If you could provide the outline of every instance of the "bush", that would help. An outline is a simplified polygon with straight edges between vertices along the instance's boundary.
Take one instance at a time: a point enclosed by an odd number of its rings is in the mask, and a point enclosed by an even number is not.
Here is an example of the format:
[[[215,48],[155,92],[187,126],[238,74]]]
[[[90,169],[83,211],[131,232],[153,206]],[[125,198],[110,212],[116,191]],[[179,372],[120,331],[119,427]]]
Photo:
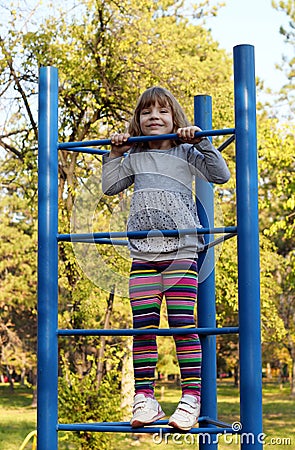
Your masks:
[[[96,375],[96,364],[93,363],[89,372],[82,377],[70,371],[66,363],[62,361],[62,368],[63,376],[59,378],[59,423],[86,423],[115,421],[119,421],[122,417],[120,390],[120,371],[112,369],[105,374],[99,387],[97,386]],[[71,442],[80,444],[80,450],[110,450],[112,447],[111,442],[112,434],[105,433],[81,431],[81,432],[68,433],[68,438]]]

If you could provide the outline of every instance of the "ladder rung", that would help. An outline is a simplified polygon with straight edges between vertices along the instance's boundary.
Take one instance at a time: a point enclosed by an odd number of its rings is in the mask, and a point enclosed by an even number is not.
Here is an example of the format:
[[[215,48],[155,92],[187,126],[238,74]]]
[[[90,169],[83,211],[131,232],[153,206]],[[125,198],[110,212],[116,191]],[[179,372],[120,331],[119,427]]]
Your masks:
[[[160,430],[162,434],[173,433],[181,433],[185,434],[188,431],[184,431],[171,427],[166,427],[168,420],[158,421],[152,424],[152,426],[146,426],[134,428],[127,422],[114,422],[106,423],[108,422],[96,423],[84,423],[62,424],[57,424],[57,431],[80,431],[103,432],[113,432],[136,433],[159,433]],[[193,428],[188,432],[191,434],[196,434],[205,433],[209,434],[226,433],[235,434],[231,427],[216,427],[210,426],[208,427],[199,427]]]
[[[182,335],[195,333],[201,335],[213,335],[234,334],[239,333],[239,327],[226,327],[222,328],[178,328],[142,329],[58,329],[56,333],[60,336],[124,336],[147,335],[152,334],[160,336],[165,336]]]
[[[182,235],[207,234],[227,234],[225,233],[236,234],[237,232],[237,226],[230,226],[228,227],[204,228],[197,228],[170,230],[155,230],[126,231],[118,232],[100,232],[88,233],[66,234],[58,234],[57,237],[58,241],[69,242],[81,242],[90,240],[94,241],[96,239],[104,239],[133,238],[159,237],[166,236],[173,237],[177,237]]]

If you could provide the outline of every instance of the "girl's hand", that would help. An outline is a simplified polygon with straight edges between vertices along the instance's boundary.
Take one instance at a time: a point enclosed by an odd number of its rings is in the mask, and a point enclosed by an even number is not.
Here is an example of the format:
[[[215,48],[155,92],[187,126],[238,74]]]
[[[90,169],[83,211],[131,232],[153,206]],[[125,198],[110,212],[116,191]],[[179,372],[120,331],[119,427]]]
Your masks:
[[[204,137],[195,137],[195,133],[203,130],[196,126],[189,126],[187,127],[180,128],[177,130],[177,134],[180,139],[181,140],[188,143],[194,144],[198,144]]]
[[[125,144],[128,139],[131,135],[128,133],[114,133],[114,134],[110,136],[111,142],[111,147],[110,158],[113,158],[121,156],[131,148],[131,144]]]

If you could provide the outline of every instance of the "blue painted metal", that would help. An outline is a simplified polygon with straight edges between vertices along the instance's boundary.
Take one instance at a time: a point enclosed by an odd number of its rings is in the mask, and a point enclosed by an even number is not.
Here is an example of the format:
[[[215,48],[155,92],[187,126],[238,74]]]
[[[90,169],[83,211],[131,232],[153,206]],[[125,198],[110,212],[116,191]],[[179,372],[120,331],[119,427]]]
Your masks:
[[[106,245],[115,245],[124,246],[128,246],[128,240],[110,239],[99,239],[95,238],[91,239],[84,239],[84,238],[78,242],[87,243],[92,243]],[[77,242],[76,240],[75,242]]]
[[[164,235],[165,236],[175,236],[191,234],[212,234],[227,233],[234,234],[237,232],[237,228],[233,226],[234,227],[202,228],[190,229],[168,230],[149,230],[126,232],[99,232],[95,233],[75,234],[58,234],[56,238],[60,241],[66,241],[70,242],[81,241],[83,242],[83,239],[105,239],[129,237],[130,238],[144,238],[148,236],[152,237]]]
[[[262,375],[260,325],[260,277],[259,252],[258,201],[257,144],[256,139],[256,108],[254,54],[254,47],[250,45],[238,45],[234,49],[235,117],[236,129],[236,167],[237,201],[238,251],[238,284],[239,306],[240,340],[240,371],[241,421],[243,425],[243,432],[253,433],[257,437],[262,431]],[[255,444],[242,443],[241,449],[251,448],[257,450],[263,447],[257,438]]]
[[[187,434],[187,432],[171,428],[172,427],[161,427],[153,426],[133,428],[129,425],[109,425],[106,423],[102,424],[90,423],[86,424],[82,423],[80,424],[58,424],[58,430],[63,431],[81,431],[104,432],[118,432],[122,433],[126,432],[133,433],[148,433],[150,434],[159,433],[161,429],[161,434],[163,435],[168,433],[173,434],[175,433],[180,434]],[[190,434],[204,434],[204,437],[206,437],[206,433],[211,435],[219,434],[236,434],[230,427],[226,428],[212,427],[200,427],[198,428],[194,428],[189,431]],[[213,444],[217,439],[214,437],[212,437]],[[205,439],[209,441],[211,439]]]
[[[56,429],[57,417],[57,403],[58,351],[56,331],[57,327],[58,293],[57,279],[58,273],[58,250],[56,237],[58,229],[58,153],[57,149],[58,135],[58,74],[57,69],[48,67],[40,68],[39,85],[39,136],[38,145],[39,149],[38,164],[38,206],[39,212],[38,225],[38,354],[37,413],[37,450],[57,450],[57,433]]]
[[[69,149],[74,152],[79,152],[91,154],[102,155],[107,154],[110,152],[109,150],[92,148],[88,147],[89,146],[83,147],[79,147],[77,142],[73,142],[69,143],[60,143],[59,148],[64,150]],[[221,152],[229,145],[235,140],[235,136],[233,135],[217,148]],[[226,131],[225,135],[226,134],[230,134],[236,131],[233,129],[229,129],[225,130],[217,130],[220,131]],[[110,141],[108,138],[107,140],[95,141],[96,142],[104,142],[104,145],[110,145]],[[162,139],[167,139],[167,136],[171,139],[171,135],[167,135],[163,135]],[[206,131],[206,135],[207,134],[211,136],[210,131]],[[137,141],[137,137],[131,138],[135,141]],[[94,141],[86,141],[88,144]],[[147,141],[147,137],[143,138]],[[213,132],[215,133],[218,131],[216,130]],[[172,136],[176,136],[174,133]],[[69,147],[67,146],[73,144]],[[204,135],[204,132],[201,133]],[[140,136],[139,139],[142,139]]]
[[[231,136],[217,148],[219,152],[221,152],[226,148],[232,143],[235,141],[235,135],[233,135]]]
[[[198,323],[199,327],[216,327],[215,289],[214,254],[214,248],[209,248],[207,251],[200,254],[198,264],[200,281],[198,291]],[[216,381],[217,377],[216,360],[216,339],[215,335],[201,336],[201,342],[203,355],[202,366],[202,387],[201,414],[209,416],[213,419],[217,419],[217,388]],[[197,207],[198,213],[202,226],[206,228],[214,228],[214,197],[212,185],[203,179],[197,178],[196,183]],[[210,96],[203,95],[199,95],[194,97],[194,120],[196,125],[203,129],[210,129],[212,126],[212,100]],[[217,443],[211,442],[200,442],[199,450],[213,450],[217,448]],[[205,235],[205,243],[208,244],[212,241],[213,236]]]
[[[235,129],[211,130],[211,97],[198,95],[195,99],[195,122],[206,131],[197,134],[207,136],[235,134],[221,146],[220,151],[236,138],[237,159],[237,227],[225,227],[219,230],[214,228],[213,192],[209,184],[197,181],[198,210],[204,230],[162,230],[161,233],[204,233],[208,248],[213,244],[213,233],[228,233],[224,239],[238,233],[239,299],[239,327],[216,328],[215,316],[214,254],[211,248],[200,254],[200,264],[205,271],[199,290],[198,326],[195,330],[201,335],[203,350],[203,373],[202,417],[199,422],[201,427],[190,432],[215,435],[221,432],[231,433],[233,430],[217,420],[216,395],[216,355],[215,336],[221,334],[240,333],[240,376],[242,433],[255,437],[254,444],[251,440],[242,441],[241,448],[262,449],[259,436],[262,431],[262,395],[260,325],[258,208],[255,96],[254,52],[253,46],[245,45],[234,47]],[[90,152],[103,155],[103,150],[84,148],[91,145],[110,145],[110,140],[90,141],[58,144],[57,113],[57,102],[58,82],[56,69],[48,67],[40,69],[39,90],[39,204],[38,232],[39,238],[38,261],[38,450],[57,450],[57,430],[68,429],[79,430],[135,432],[127,423],[79,424],[58,424],[57,411],[57,336],[86,335],[132,335],[147,332],[144,330],[57,330],[58,297],[57,286],[58,271],[57,250],[58,241],[73,241],[80,238],[82,242],[95,239],[101,243],[117,238],[131,236],[126,233],[100,233],[77,235],[59,235],[57,222],[58,178],[58,149]],[[185,334],[189,330],[173,329],[159,329],[154,332],[158,335]],[[200,443],[200,450],[216,449],[217,439],[210,442]],[[159,427],[144,427],[136,432],[159,432]],[[162,432],[173,433],[173,429],[163,427]],[[176,138],[176,135],[162,135],[163,139]],[[129,140],[152,140],[143,136]],[[159,425],[166,425],[166,421],[159,421]],[[214,424],[225,428],[215,428]]]
[[[128,246],[128,240],[110,239],[90,238],[86,238],[84,237],[80,239],[75,238],[70,241],[73,242],[88,243],[93,244],[114,245],[124,246]],[[207,244],[205,244],[203,248],[200,248],[200,252],[206,250],[211,247],[219,244],[231,238],[236,236],[236,233],[229,233],[229,234],[222,236],[219,238],[212,241]]]
[[[129,336],[142,335],[146,334],[146,330],[142,329],[75,329],[60,329],[56,331],[58,335],[63,336],[85,335],[90,336]],[[222,328],[193,328],[187,329],[175,328],[163,329],[165,328],[155,329],[149,329],[149,333],[161,336],[184,335],[186,334],[197,333],[201,335],[213,335],[234,334],[239,332],[239,327],[224,327]]]
[[[111,139],[102,139],[98,140],[85,141],[73,142],[69,142],[59,143],[58,146],[59,149],[63,149],[65,150],[77,147],[81,147],[79,151],[83,151],[82,147],[96,146],[100,146],[111,145]],[[166,134],[154,136],[144,136],[130,137],[127,141],[127,143],[145,142],[152,141],[166,140],[171,139],[169,140],[175,139],[174,140],[178,139],[177,134]],[[233,128],[220,130],[205,129],[200,132],[196,132],[195,135],[200,137],[209,136],[216,136],[233,134],[235,131]],[[84,150],[87,152],[87,149]]]
[[[230,429],[233,434],[238,434],[238,433],[237,429],[236,431],[232,430],[231,425],[231,424],[222,421],[216,420],[214,420],[209,417],[205,416],[200,416],[199,419],[203,422],[209,423],[216,426],[221,428],[225,428]],[[130,426],[130,422],[92,422],[88,425],[102,426],[100,425],[107,426]],[[154,426],[159,425],[167,425],[169,421],[167,419],[161,420],[163,419],[155,421],[152,425]],[[89,423],[82,423],[78,424],[60,424],[58,425],[58,429],[62,429],[64,426],[83,425],[87,426],[88,424]],[[173,428],[168,429],[172,432],[176,433],[180,431],[180,430]],[[198,429],[195,429],[195,433],[197,433],[200,428],[196,428]],[[145,430],[148,428],[140,428]],[[184,431],[183,431],[183,433],[188,433]]]
[[[108,150],[97,149],[93,148],[85,147],[75,147],[75,146],[70,148],[70,151],[74,152],[78,152],[91,154],[102,155],[109,153],[111,152]],[[64,148],[63,150],[68,150],[68,148]],[[61,145],[60,143],[59,145]]]

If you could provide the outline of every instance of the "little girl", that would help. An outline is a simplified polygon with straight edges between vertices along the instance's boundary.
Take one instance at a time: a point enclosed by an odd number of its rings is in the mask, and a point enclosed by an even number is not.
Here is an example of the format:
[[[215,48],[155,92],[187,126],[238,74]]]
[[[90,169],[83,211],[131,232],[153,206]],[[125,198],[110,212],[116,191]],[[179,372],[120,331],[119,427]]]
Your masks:
[[[201,177],[212,183],[224,183],[228,181],[230,174],[224,159],[207,138],[195,137],[195,132],[201,131],[199,127],[190,125],[180,105],[170,92],[160,87],[152,87],[144,92],[139,99],[129,126],[129,132],[111,135],[111,152],[103,157],[102,189],[106,195],[114,195],[134,184],[134,192],[132,197],[128,222],[128,231],[176,229],[201,228],[192,194],[192,182],[195,176]],[[157,359],[157,350],[156,335],[148,333],[148,329],[159,327],[161,303],[164,295],[166,299],[169,327],[195,328],[194,309],[197,296],[197,284],[198,280],[197,265],[198,251],[203,243],[203,238],[198,234],[173,237],[149,236],[143,239],[129,239],[129,248],[132,259],[129,286],[134,328],[147,329],[147,334],[133,337],[133,359],[135,383],[135,393],[131,426],[136,427],[152,423],[165,415],[154,396],[155,370]],[[183,335],[174,335],[176,351],[181,374],[182,397],[176,410],[170,418],[169,425],[183,430],[189,430],[197,423],[200,412],[201,378],[201,348],[198,334],[192,333]],[[163,140],[153,140],[131,146],[127,141],[130,136],[155,136],[173,133],[178,135],[177,141]]]

